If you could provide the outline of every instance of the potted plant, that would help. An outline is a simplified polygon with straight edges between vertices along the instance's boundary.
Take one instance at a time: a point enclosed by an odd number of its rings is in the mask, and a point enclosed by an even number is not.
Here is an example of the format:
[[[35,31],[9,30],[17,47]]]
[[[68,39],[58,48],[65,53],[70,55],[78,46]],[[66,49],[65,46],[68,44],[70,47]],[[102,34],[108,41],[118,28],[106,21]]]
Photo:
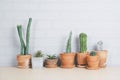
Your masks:
[[[58,59],[57,58],[55,55],[47,55],[47,59],[45,61],[45,67],[50,68],[56,68],[57,66]]]
[[[21,68],[29,68],[30,67],[30,63],[31,55],[29,53],[29,44],[30,32],[30,28],[32,20],[32,18],[29,18],[28,25],[27,24],[26,38],[26,45],[23,39],[22,30],[22,25],[17,25],[17,29],[20,41],[21,45],[20,54],[18,55],[17,56],[18,67]]]
[[[80,50],[81,51],[77,53],[77,67],[81,67],[79,68],[84,67],[85,67],[87,63],[86,58],[88,53],[87,50],[87,35],[85,33],[81,33],[79,36]]]
[[[87,62],[88,64],[87,69],[94,70],[95,69],[99,69],[99,57],[96,53],[95,51],[91,51],[89,55],[87,55]]]
[[[37,51],[35,55],[35,56],[32,57],[32,68],[34,69],[38,68],[42,68],[43,66],[43,55],[41,51]]]
[[[103,42],[102,41],[98,41],[97,44],[97,51],[96,52],[97,54],[100,58],[99,66],[102,68],[106,67],[106,63],[108,51],[107,50],[103,50]]]
[[[67,51],[60,54],[61,66],[63,68],[71,68],[75,67],[74,62],[75,57],[75,53],[71,52],[71,44],[72,32],[70,32],[69,37],[67,41],[66,50]]]

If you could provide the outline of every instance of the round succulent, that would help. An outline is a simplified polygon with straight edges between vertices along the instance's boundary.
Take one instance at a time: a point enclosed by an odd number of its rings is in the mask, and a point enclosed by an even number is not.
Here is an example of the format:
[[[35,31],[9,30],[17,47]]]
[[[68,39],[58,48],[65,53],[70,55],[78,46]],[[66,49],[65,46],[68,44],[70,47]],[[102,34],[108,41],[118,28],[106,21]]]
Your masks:
[[[90,54],[90,56],[96,56],[96,52],[95,51],[91,51]]]
[[[36,55],[34,56],[37,57],[43,57],[42,51],[37,51]]]

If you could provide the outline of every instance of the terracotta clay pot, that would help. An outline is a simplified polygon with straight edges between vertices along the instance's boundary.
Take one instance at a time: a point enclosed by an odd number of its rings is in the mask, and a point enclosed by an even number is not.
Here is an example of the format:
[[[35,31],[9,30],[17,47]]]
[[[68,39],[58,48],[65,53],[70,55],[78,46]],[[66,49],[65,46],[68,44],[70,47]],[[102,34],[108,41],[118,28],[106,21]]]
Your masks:
[[[30,68],[30,63],[31,55],[17,55],[17,58],[18,66],[16,67],[21,68]]]
[[[99,56],[98,55],[94,56],[87,55],[89,56],[87,56],[87,61],[88,67],[87,68],[92,70],[97,69],[99,69]]]
[[[57,66],[58,59],[46,59],[45,62],[45,67],[50,68],[56,68]]]
[[[77,53],[77,67],[81,67],[79,68],[84,67],[85,67],[87,63],[87,60],[86,60],[88,53]]]
[[[107,50],[103,50],[101,51],[96,51],[97,55],[101,58],[100,59],[99,65],[101,68],[106,67],[107,54],[109,52]]]
[[[61,66],[63,68],[71,68],[75,67],[74,63],[75,57],[75,53],[62,53],[60,54]]]

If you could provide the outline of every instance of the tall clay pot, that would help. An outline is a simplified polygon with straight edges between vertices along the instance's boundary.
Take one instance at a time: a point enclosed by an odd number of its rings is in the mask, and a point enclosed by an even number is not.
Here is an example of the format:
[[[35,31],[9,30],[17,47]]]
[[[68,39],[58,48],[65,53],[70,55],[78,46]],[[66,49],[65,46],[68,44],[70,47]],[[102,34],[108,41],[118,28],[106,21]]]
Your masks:
[[[63,68],[71,68],[75,67],[75,62],[74,64],[75,57],[75,53],[62,53],[60,54],[61,66]]]
[[[20,68],[30,68],[30,63],[31,55],[17,55],[17,63],[18,61],[17,67]]]
[[[87,64],[88,64],[87,68],[91,70],[99,69],[99,56],[98,55],[94,56],[92,56],[88,55],[87,58]]]
[[[79,68],[84,67],[85,67],[87,63],[87,60],[86,60],[88,53],[77,53],[77,67],[81,67]]]
[[[101,58],[100,59],[99,65],[101,68],[106,67],[106,63],[108,51],[106,50],[102,50],[100,51],[96,51],[97,55]]]

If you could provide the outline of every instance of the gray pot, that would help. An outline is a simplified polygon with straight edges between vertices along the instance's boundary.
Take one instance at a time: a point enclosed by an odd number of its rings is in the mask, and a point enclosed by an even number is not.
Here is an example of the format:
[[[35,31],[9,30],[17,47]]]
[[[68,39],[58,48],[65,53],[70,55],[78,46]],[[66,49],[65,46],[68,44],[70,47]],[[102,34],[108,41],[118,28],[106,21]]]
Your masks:
[[[32,57],[32,68],[35,69],[42,68],[43,66],[43,57]]]

